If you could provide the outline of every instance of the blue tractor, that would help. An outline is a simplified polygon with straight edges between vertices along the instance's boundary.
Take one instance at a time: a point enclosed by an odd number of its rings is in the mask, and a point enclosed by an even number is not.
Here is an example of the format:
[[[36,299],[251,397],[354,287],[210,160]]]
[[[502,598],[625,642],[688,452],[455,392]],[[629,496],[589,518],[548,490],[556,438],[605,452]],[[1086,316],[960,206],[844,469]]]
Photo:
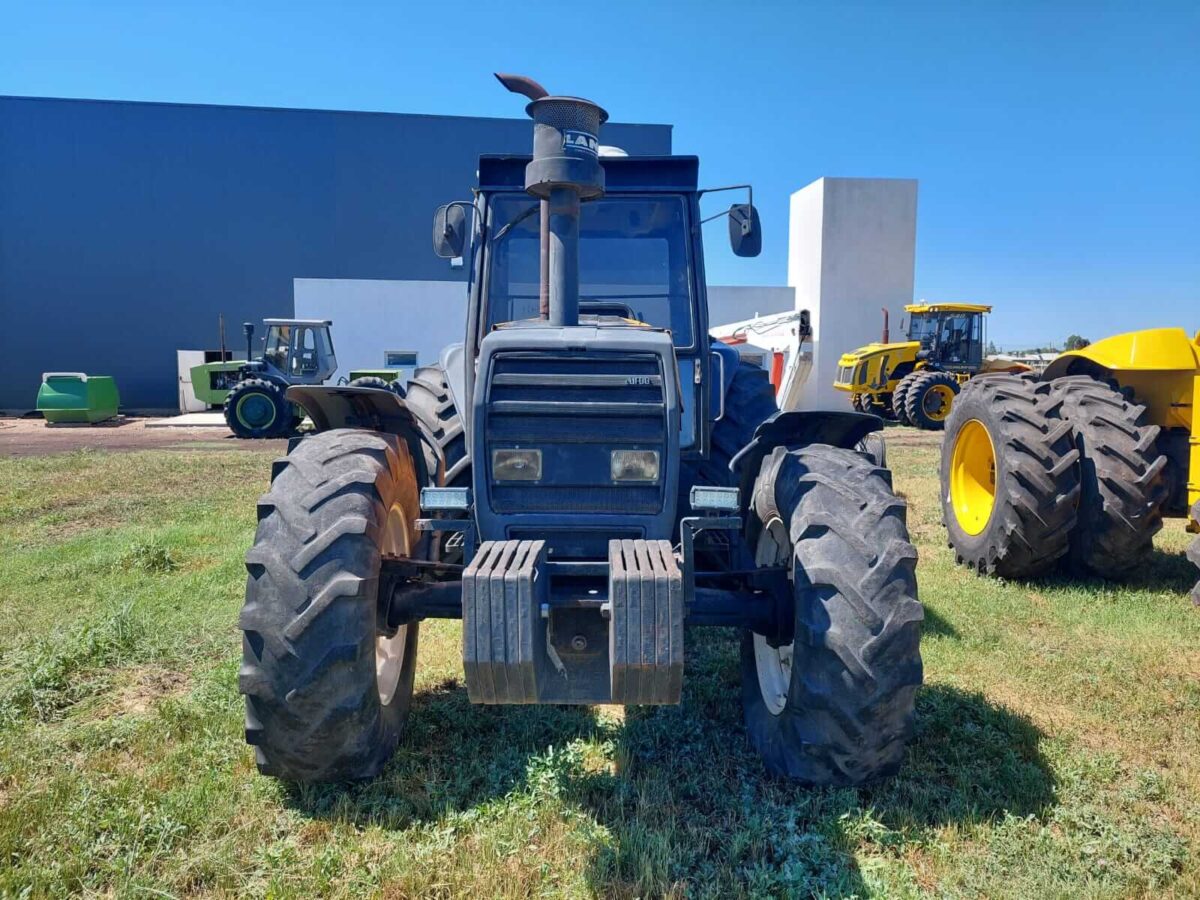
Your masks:
[[[381,770],[400,742],[412,698],[421,621],[430,618],[461,618],[466,692],[476,703],[671,704],[681,701],[687,626],[724,626],[741,632],[742,697],[748,734],[770,770],[812,785],[853,785],[886,775],[898,768],[913,728],[914,698],[923,677],[919,646],[922,615],[904,503],[893,491],[875,416],[849,412],[778,412],[766,374],[709,338],[697,158],[608,155],[597,140],[607,113],[589,101],[551,95],[528,78],[498,75],[505,86],[528,97],[534,132],[533,156],[483,156],[474,198],[438,209],[433,238],[438,255],[464,258],[470,273],[466,341],[443,352],[441,365],[416,371],[405,398],[371,387],[296,386],[286,396],[306,408],[316,428],[275,465],[249,553],[240,688],[246,699],[246,733],[262,773],[297,782],[371,777]],[[761,242],[757,212],[750,201],[723,210],[735,254],[756,255]]]

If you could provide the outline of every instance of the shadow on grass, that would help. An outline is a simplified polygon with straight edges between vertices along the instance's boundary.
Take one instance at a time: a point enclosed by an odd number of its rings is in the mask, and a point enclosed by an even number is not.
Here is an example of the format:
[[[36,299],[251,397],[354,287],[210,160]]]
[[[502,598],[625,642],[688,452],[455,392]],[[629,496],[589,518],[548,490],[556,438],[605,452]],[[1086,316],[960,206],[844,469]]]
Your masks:
[[[922,636],[932,635],[941,637],[956,638],[960,635],[958,630],[946,619],[942,616],[927,603],[924,603],[924,619],[922,625]]]
[[[1200,571],[1186,556],[1183,551],[1167,552],[1155,547],[1144,562],[1124,582],[1125,586],[1154,591],[1165,591],[1187,595],[1192,590],[1200,576]]]
[[[1054,801],[1055,780],[1039,749],[1041,733],[1028,721],[971,692],[944,685],[927,686],[918,696],[918,732],[899,776],[861,789],[806,789],[766,774],[742,726],[736,642],[720,630],[688,635],[689,673],[681,706],[629,708],[622,723],[599,718],[588,707],[472,707],[463,688],[453,681],[416,697],[408,736],[383,774],[372,782],[346,786],[293,788],[290,803],[310,816],[395,828],[437,820],[450,813],[504,803],[507,796],[537,789],[529,781],[535,768],[539,785],[551,778],[553,789],[543,801],[584,812],[606,829],[610,839],[596,842],[586,876],[590,887],[601,896],[655,896],[669,893],[858,896],[869,892],[854,858],[863,842],[886,847],[920,846],[931,829],[947,823],[971,824],[1006,814],[1041,816]],[[612,743],[603,753],[612,765],[581,765],[579,757],[555,752],[580,740]]]

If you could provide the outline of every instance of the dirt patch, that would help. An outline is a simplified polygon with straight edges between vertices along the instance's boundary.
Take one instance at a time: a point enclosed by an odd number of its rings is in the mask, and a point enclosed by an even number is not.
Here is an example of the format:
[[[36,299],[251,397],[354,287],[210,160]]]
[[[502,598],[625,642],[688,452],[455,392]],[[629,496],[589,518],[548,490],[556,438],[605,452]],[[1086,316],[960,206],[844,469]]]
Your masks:
[[[130,672],[127,682],[100,712],[100,718],[107,718],[128,715],[144,715],[165,698],[182,696],[190,687],[190,679],[181,672],[154,667],[140,667]]]
[[[203,450],[261,450],[272,448],[281,453],[286,447],[286,440],[239,440],[223,428],[202,427],[188,428],[148,428],[146,424],[162,420],[148,417],[125,417],[113,423],[87,427],[52,427],[40,418],[0,418],[0,456],[38,456],[73,452],[84,449],[124,452],[152,449]]]

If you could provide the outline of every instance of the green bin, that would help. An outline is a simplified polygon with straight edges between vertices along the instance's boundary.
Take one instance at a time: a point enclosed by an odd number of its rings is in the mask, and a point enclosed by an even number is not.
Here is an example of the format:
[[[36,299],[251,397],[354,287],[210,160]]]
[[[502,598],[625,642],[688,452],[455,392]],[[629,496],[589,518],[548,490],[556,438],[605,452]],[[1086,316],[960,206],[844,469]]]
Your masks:
[[[44,372],[37,399],[37,410],[43,414],[47,422],[52,424],[73,423],[98,423],[117,416],[119,406],[119,395],[114,379],[110,376],[98,376],[77,372]]]

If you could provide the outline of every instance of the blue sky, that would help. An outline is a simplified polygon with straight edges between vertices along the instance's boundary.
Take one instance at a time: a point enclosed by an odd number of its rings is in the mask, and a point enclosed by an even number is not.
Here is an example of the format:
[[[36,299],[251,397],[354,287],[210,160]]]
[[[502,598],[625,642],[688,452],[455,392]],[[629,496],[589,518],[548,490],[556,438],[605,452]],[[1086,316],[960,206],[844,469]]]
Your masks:
[[[1126,329],[1166,325],[1200,328],[1200,2],[720,3],[457,3],[67,3],[0,1],[0,93],[502,116],[521,112],[491,79],[491,70],[529,73],[553,90],[590,97],[609,109],[614,120],[673,123],[675,151],[699,154],[708,184],[753,181],[766,232],[762,257],[738,261],[710,237],[709,279],[722,283],[783,283],[786,273],[787,194],[822,175],[915,177],[920,180],[916,296],[994,303],[991,335],[1005,346],[1060,341],[1071,331],[1094,337]]]

